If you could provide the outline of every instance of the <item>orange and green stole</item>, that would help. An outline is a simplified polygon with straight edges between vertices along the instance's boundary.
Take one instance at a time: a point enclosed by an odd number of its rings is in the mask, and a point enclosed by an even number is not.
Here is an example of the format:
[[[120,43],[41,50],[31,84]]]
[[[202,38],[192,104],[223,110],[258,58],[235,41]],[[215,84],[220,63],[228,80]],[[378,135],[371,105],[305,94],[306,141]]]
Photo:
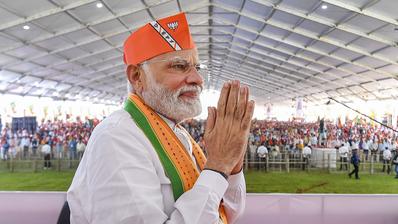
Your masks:
[[[185,192],[192,188],[199,176],[200,172],[181,142],[165,121],[151,108],[145,104],[139,96],[132,94],[126,101],[124,108],[131,116],[137,125],[144,133],[150,141],[156,152],[162,164],[166,174],[170,180],[175,201]],[[190,140],[193,147],[193,155],[200,169],[202,171],[206,162],[206,158],[198,144],[190,137]],[[225,224],[227,224],[227,217],[223,206],[221,203],[219,207],[220,220]]]

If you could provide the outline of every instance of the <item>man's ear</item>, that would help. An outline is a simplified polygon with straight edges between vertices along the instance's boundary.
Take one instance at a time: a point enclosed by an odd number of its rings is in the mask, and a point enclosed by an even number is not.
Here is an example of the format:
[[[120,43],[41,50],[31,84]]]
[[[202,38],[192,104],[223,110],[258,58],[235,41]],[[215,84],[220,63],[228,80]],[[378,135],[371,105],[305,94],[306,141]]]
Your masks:
[[[127,78],[132,86],[133,86],[134,91],[139,93],[140,92],[142,91],[143,85],[143,76],[141,71],[138,66],[132,65],[128,65],[126,69],[126,72]]]

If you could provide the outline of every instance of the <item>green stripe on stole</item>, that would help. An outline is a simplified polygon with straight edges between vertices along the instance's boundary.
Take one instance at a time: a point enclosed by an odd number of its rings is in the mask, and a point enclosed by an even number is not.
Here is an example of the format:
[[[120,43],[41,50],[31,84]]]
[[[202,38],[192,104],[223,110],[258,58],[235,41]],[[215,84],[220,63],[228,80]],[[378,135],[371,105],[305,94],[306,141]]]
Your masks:
[[[176,168],[169,157],[151,126],[148,119],[145,115],[140,109],[131,99],[127,99],[125,103],[124,108],[130,115],[137,125],[144,133],[150,141],[156,152],[162,164],[168,178],[170,179],[174,197],[175,201],[184,193],[183,183],[178,173]]]

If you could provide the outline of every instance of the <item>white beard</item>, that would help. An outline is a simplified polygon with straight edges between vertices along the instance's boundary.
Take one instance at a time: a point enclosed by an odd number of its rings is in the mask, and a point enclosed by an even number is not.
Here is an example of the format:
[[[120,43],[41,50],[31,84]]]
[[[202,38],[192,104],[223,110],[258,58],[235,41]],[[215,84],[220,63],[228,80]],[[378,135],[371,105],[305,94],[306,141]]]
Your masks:
[[[173,120],[178,123],[186,119],[194,117],[200,114],[202,110],[201,102],[199,97],[196,98],[191,100],[183,100],[178,97],[183,93],[189,91],[195,91],[199,95],[202,89],[201,86],[184,86],[174,92],[164,87],[163,85],[156,83],[152,73],[147,71],[150,69],[145,69],[147,76],[147,83],[148,89],[142,92],[142,96],[145,103],[157,112],[166,117]]]

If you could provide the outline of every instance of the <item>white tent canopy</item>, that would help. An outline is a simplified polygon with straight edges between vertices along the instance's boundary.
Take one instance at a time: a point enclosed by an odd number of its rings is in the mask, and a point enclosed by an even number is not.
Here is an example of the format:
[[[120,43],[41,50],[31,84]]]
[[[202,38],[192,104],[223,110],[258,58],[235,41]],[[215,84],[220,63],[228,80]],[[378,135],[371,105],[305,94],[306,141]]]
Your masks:
[[[125,67],[122,60],[123,42],[129,34],[143,24],[152,20],[185,11],[202,60],[210,68],[205,80],[205,88],[217,90],[225,80],[238,79],[251,87],[253,96],[260,104],[290,101],[301,97],[306,103],[322,103],[329,97],[344,101],[395,99],[398,95],[397,87],[398,61],[398,1],[392,0],[236,0],[160,0],[0,0],[0,92],[22,95],[43,96],[58,99],[103,99],[118,104],[126,94]]]

